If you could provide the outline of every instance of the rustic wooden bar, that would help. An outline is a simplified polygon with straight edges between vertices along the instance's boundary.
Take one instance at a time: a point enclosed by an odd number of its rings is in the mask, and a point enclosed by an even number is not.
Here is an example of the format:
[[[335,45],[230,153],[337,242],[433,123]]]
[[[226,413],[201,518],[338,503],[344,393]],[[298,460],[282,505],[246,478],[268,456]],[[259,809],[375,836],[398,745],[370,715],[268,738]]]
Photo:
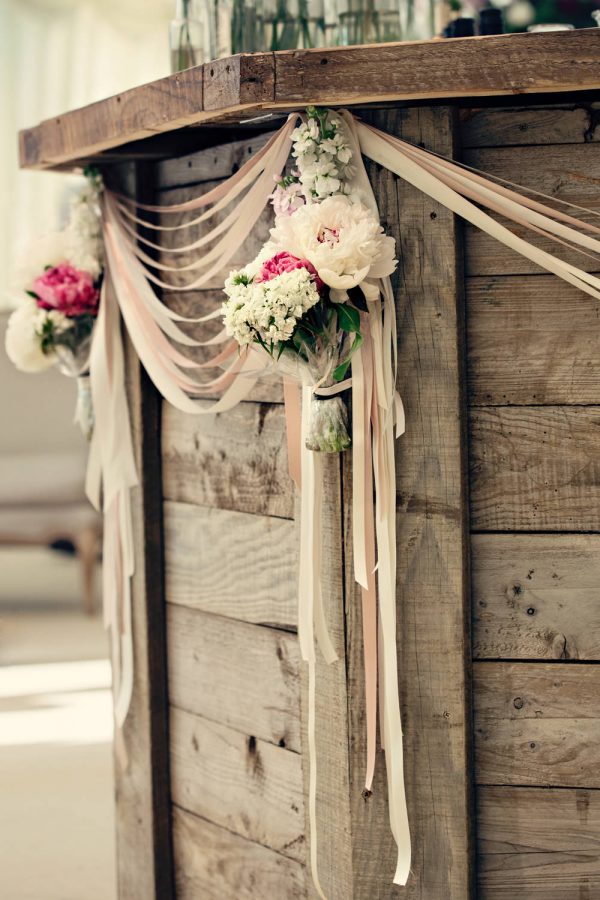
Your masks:
[[[385,229],[396,237],[400,266],[394,281],[398,317],[399,387],[406,407],[407,431],[397,447],[398,654],[413,865],[407,888],[392,887],[393,845],[388,823],[383,753],[379,752],[373,796],[362,798],[365,741],[360,605],[349,562],[351,456],[327,460],[324,591],[327,617],[340,662],[318,665],[319,865],[327,900],[513,900],[578,900],[600,896],[600,786],[596,763],[600,741],[600,304],[533,266],[376,165],[367,165]],[[296,638],[297,506],[287,467],[282,390],[266,381],[232,412],[193,420],[164,404],[130,352],[128,378],[133,431],[143,483],[134,498],[138,568],[133,585],[136,668],[135,696],[125,732],[132,762],[116,784],[121,900],[288,900],[314,896],[308,865],[306,691]],[[492,174],[600,213],[600,29],[245,55],[205,64],[43,123],[20,133],[22,166],[75,172],[90,160],[142,201],[171,203],[199,195],[232,174],[288,112],[311,103],[349,107],[380,128]],[[215,308],[223,272],[204,291],[164,295],[180,313]],[[248,259],[269,233],[266,212],[235,262]],[[593,271],[595,263],[561,246],[557,254]],[[185,233],[187,242],[201,236],[201,224]],[[166,231],[161,246],[176,246]]]

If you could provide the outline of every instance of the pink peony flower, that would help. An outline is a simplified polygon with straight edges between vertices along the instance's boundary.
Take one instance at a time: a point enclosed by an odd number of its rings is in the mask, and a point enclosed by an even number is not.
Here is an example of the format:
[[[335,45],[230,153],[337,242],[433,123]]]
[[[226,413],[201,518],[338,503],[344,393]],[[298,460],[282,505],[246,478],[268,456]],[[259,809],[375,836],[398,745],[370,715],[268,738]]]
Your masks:
[[[269,281],[286,272],[293,271],[297,269],[304,268],[313,276],[317,290],[321,290],[324,285],[323,281],[319,278],[317,271],[313,265],[306,259],[301,259],[292,255],[286,251],[282,251],[263,263],[261,270],[254,280],[258,283]]]
[[[76,268],[68,263],[62,263],[46,271],[33,282],[32,289],[37,297],[38,306],[44,309],[57,309],[69,318],[85,314],[96,315],[98,310],[99,292],[94,285],[93,279],[90,273]]]

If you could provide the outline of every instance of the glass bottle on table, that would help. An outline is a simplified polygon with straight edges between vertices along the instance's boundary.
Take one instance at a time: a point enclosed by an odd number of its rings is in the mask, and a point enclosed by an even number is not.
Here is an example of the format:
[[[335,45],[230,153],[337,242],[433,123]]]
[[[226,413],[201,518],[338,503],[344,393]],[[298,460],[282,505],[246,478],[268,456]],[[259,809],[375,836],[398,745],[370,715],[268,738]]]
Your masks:
[[[211,50],[210,43],[210,20],[208,0],[177,0],[175,16],[170,25],[170,39],[171,71],[175,72],[199,65],[209,58]]]
[[[307,48],[335,46],[338,41],[338,17],[337,0],[264,0],[265,50],[309,49]]]

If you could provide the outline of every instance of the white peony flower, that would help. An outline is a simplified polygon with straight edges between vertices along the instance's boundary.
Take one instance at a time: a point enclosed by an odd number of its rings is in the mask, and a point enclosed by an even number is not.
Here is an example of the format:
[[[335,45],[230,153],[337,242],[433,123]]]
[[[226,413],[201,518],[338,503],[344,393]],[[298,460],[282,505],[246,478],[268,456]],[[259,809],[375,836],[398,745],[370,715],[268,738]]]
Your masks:
[[[279,248],[307,260],[314,266],[323,282],[334,290],[345,291],[360,284],[366,278],[379,278],[392,274],[396,266],[394,238],[385,235],[379,221],[365,205],[351,202],[347,197],[339,195],[334,197],[328,197],[321,202],[306,205],[297,210],[293,216],[277,218],[271,233],[272,242]]]
[[[52,366],[57,360],[55,352],[44,353],[41,344],[40,331],[43,320],[47,314],[44,310],[40,310],[33,299],[26,298],[11,315],[8,322],[5,338],[5,346],[8,357],[20,371],[32,373],[42,371]],[[53,313],[53,324],[59,328],[63,325],[56,316],[61,317],[62,313]]]

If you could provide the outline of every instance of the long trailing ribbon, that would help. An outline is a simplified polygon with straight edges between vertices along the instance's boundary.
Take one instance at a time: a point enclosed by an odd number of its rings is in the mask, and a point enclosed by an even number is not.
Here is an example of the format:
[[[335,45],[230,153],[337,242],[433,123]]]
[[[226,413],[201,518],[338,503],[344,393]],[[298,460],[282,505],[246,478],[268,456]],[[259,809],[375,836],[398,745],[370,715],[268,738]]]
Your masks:
[[[170,206],[144,205],[105,190],[103,209],[107,270],[91,354],[91,386],[97,423],[91,445],[86,486],[90,500],[105,513],[104,562],[105,622],[111,627],[118,751],[125,756],[121,733],[133,690],[133,654],[130,579],[134,568],[130,491],[138,482],[131,440],[125,386],[121,322],[125,324],[137,354],[160,394],[179,410],[196,415],[226,411],[246,397],[268,362],[257,350],[239,354],[223,330],[208,339],[191,338],[178,323],[203,324],[219,317],[219,307],[196,319],[178,315],[156,296],[152,284],[167,290],[187,291],[201,288],[230,261],[251,230],[268,201],[274,173],[281,173],[289,155],[290,136],[299,115],[295,113],[233,176],[199,197]],[[290,473],[300,490],[301,504],[298,629],[301,654],[308,667],[309,818],[311,833],[311,868],[318,895],[325,898],[318,875],[315,641],[330,664],[338,658],[326,626],[321,585],[323,458],[304,447],[312,391],[324,397],[351,388],[353,411],[352,525],[354,574],[361,591],[367,731],[365,789],[371,790],[375,763],[378,701],[381,745],[385,750],[391,827],[398,849],[394,883],[405,885],[410,873],[410,837],[405,795],[396,644],[396,564],[394,439],[404,432],[404,409],[395,388],[397,352],[395,306],[390,280],[373,278],[362,283],[369,314],[360,314],[364,343],[353,356],[352,377],[333,387],[302,387],[286,379],[284,389]],[[479,173],[357,121],[349,112],[341,111],[353,152],[355,167],[352,186],[376,215],[378,206],[360,154],[379,163],[512,249],[596,298],[600,297],[600,279],[528,243],[478,207],[483,206],[548,239],[588,255],[600,253],[599,228],[519,194],[509,182],[499,185]],[[166,248],[136,233],[134,225],[161,232],[174,232],[207,222],[240,197],[236,207],[204,235],[182,247]],[[147,221],[138,211],[185,214],[204,209],[199,216],[171,225]],[[142,247],[178,254],[201,253],[192,263],[178,266],[153,259]],[[202,273],[183,286],[163,281],[156,272],[196,272]],[[203,364],[190,360],[185,349],[213,345],[217,353]],[[222,370],[216,376],[202,382],[200,372],[210,367]],[[208,406],[193,398],[221,394]]]

